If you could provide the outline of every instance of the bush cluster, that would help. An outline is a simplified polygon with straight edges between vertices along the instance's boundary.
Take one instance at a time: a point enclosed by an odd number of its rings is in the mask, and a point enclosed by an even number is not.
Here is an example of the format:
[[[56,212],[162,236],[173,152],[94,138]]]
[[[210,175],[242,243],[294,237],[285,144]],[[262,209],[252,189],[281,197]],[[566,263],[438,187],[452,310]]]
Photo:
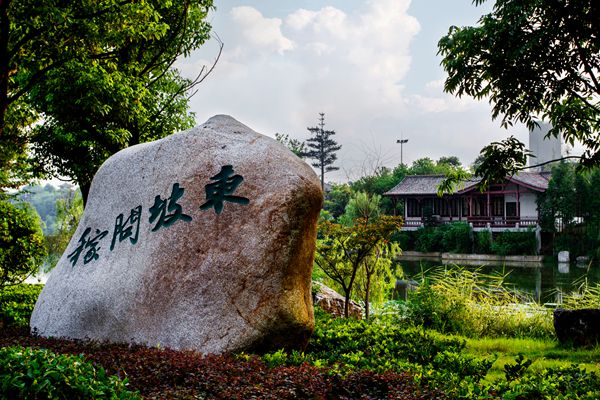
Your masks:
[[[74,355],[58,355],[46,349],[35,349],[24,347],[2,347],[0,351],[0,398],[11,399],[90,399],[94,398],[115,399],[139,399],[139,395],[126,389],[127,380],[121,380],[115,376],[106,374],[103,368],[96,368],[82,356]]]
[[[472,228],[465,222],[452,222],[454,223],[445,224],[435,227],[426,227],[420,228],[413,233],[414,249],[423,252],[441,252],[464,253],[472,253]]]
[[[38,270],[46,254],[40,219],[33,209],[25,204],[14,205],[6,200],[0,198],[0,291],[5,286],[19,283]]]
[[[421,277],[420,284],[415,291],[409,292],[409,301],[393,315],[406,323],[415,324],[446,333],[454,333],[472,337],[519,337],[554,338],[554,331],[551,311],[533,303],[523,304],[522,294],[512,291],[504,285],[502,276],[484,274],[477,270],[467,270],[459,267],[445,268],[440,267],[429,272],[428,277]]]
[[[38,297],[44,285],[36,284],[21,284],[19,285],[9,286],[0,291],[0,327],[28,327],[30,318],[32,312]]]
[[[463,254],[468,254],[472,253],[479,254],[515,255],[536,255],[536,240],[534,231],[525,231],[513,232],[509,231],[497,233],[492,236],[492,232],[485,230],[474,232],[467,222],[454,222],[433,227],[422,227],[415,231],[405,231],[397,234],[391,239],[398,243],[403,250],[414,250],[422,252],[445,252]]]
[[[491,249],[494,254],[503,255],[536,255],[536,242],[535,233],[531,231],[521,232],[508,232],[501,232],[496,235],[491,245]]]

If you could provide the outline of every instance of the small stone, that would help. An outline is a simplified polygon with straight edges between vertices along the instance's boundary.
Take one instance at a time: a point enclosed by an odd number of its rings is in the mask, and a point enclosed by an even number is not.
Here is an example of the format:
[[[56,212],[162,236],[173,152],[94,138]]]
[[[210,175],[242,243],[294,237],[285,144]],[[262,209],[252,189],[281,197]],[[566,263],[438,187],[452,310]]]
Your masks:
[[[396,280],[393,297],[397,300],[402,300],[406,301],[408,298],[408,293],[417,290],[419,283],[413,280],[402,280],[398,279],[400,280]]]
[[[576,259],[576,264],[582,265],[580,264],[588,264],[590,262],[590,258],[587,256],[578,256]]]
[[[570,259],[569,251],[560,251],[558,254],[558,262],[561,263],[567,263],[571,260]]]
[[[334,290],[319,282],[313,282],[314,289],[313,301],[315,305],[320,307],[324,311],[336,318],[340,317],[344,317],[345,311],[344,305],[345,301],[344,297]],[[363,313],[363,308],[357,303],[351,300],[350,299],[349,308],[349,316],[358,319],[362,319]]]
[[[81,222],[67,249],[52,272],[37,302],[31,320],[31,329],[43,336],[141,344],[199,351],[205,354],[244,350],[299,349],[305,346],[314,326],[313,309],[310,289],[317,220],[323,197],[318,177],[309,166],[276,141],[253,131],[229,116],[215,116],[201,126],[157,141],[127,148],[107,160],[95,176]]]

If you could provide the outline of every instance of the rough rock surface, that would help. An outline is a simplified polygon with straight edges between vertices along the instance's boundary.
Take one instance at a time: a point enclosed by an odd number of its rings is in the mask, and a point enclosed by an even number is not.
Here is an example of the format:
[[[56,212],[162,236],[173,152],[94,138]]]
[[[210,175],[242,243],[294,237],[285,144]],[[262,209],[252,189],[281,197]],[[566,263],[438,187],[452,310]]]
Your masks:
[[[574,310],[556,309],[554,312],[554,326],[557,337],[560,343],[565,344],[573,345],[577,347],[586,346],[594,346],[600,343],[600,309],[584,309]]]
[[[315,305],[317,305],[326,312],[337,318],[338,317],[344,317],[344,297],[334,290],[323,284],[318,282],[313,282],[314,290],[313,300]],[[363,313],[363,308],[357,303],[351,300],[349,306],[349,316],[358,319],[362,319]]]
[[[31,329],[44,336],[136,343],[180,349],[194,349],[204,353],[219,353],[244,349],[302,348],[306,343],[314,326],[310,285],[316,233],[316,224],[323,197],[318,177],[309,166],[276,141],[257,133],[230,116],[214,116],[201,126],[153,142],[127,148],[106,161],[94,178],[85,212],[69,246],[50,276],[34,310],[31,320]]]

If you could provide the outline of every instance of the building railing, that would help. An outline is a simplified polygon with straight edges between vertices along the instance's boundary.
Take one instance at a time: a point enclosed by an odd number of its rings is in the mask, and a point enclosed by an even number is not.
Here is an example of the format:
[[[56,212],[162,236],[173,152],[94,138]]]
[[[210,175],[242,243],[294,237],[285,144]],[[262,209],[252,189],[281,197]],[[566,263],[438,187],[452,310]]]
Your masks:
[[[468,217],[465,219],[446,219],[442,217],[442,218],[433,219],[440,224],[445,224],[460,221],[470,223],[475,228],[519,228],[536,227],[538,224],[538,220],[534,218],[498,217]],[[418,219],[405,219],[403,227],[408,228],[418,228],[424,226],[424,218]]]

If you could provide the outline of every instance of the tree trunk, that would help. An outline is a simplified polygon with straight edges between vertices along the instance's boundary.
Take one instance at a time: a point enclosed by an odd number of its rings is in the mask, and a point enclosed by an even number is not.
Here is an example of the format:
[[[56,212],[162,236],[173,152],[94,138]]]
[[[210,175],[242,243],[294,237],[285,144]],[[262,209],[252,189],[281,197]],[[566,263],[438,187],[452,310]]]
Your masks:
[[[349,307],[350,295],[350,291],[345,291],[344,311],[344,316],[345,318],[349,318]]]
[[[9,0],[0,0],[0,140],[4,139],[5,114],[8,108],[8,76],[9,72],[8,70],[9,66],[8,51],[8,39],[10,26],[8,16],[8,12]]]
[[[90,189],[91,185],[91,182],[78,182],[79,186],[82,195],[83,205],[85,209],[85,205],[86,206]]]
[[[322,191],[325,192],[324,183],[324,166],[322,162],[321,165],[321,181]]]
[[[370,292],[371,276],[372,275],[365,271],[366,275],[365,294],[365,318],[368,322],[369,318],[370,309],[369,304]]]

